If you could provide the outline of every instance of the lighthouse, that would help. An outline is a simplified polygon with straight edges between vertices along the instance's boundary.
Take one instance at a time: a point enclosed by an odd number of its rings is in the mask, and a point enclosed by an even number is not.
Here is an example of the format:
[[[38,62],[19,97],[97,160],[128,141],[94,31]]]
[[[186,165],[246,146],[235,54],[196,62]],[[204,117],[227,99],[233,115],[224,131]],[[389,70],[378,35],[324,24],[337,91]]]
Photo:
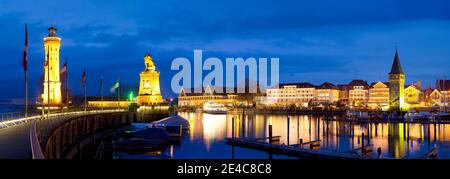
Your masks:
[[[53,26],[48,29],[48,35],[44,39],[45,59],[44,70],[44,74],[43,93],[40,98],[43,99],[43,104],[49,104],[53,106],[58,106],[62,104],[61,90],[60,71],[59,54],[60,50],[61,38],[57,37],[56,34],[57,29]]]

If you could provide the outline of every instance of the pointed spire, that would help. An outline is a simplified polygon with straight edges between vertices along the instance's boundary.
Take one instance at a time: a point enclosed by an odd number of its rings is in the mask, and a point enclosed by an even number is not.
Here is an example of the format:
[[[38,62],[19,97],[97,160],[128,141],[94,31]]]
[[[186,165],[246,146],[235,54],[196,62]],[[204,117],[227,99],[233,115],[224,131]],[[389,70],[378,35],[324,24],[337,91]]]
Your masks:
[[[396,50],[394,59],[390,74],[404,74],[404,73],[401,66],[400,61],[398,54],[398,51],[396,47]]]

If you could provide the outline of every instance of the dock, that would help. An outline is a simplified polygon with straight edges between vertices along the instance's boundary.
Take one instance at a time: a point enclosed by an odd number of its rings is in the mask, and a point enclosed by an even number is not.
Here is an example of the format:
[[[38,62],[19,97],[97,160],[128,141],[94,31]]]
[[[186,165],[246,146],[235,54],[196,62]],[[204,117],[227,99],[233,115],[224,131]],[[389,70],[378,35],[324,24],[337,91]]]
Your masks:
[[[284,145],[272,144],[263,142],[259,142],[255,140],[239,138],[226,138],[226,144],[238,146],[267,152],[274,153],[306,159],[364,159],[357,154],[347,153],[342,153],[326,151],[317,150],[306,148],[302,148],[295,145]],[[313,142],[312,144],[317,142]]]

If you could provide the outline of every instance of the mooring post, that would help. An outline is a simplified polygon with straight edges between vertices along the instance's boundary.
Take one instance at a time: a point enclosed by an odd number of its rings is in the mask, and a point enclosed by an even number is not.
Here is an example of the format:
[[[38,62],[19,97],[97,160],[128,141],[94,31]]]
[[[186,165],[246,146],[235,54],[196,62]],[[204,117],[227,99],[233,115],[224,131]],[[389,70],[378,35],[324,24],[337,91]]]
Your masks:
[[[288,115],[287,120],[287,145],[290,145],[289,141],[290,139],[289,135],[290,137],[290,119]]]
[[[365,153],[364,149],[365,145],[364,147],[364,141],[365,137],[364,133],[362,133],[362,137],[361,141],[362,147],[362,153],[363,157],[365,154],[363,153]]]
[[[273,141],[272,136],[272,125],[270,122],[269,127],[269,143],[272,144],[272,139]]]
[[[232,132],[231,130],[232,134],[232,139],[234,140],[235,138],[235,131],[234,127],[235,129],[234,122],[235,124],[234,119],[234,117],[232,117],[232,125],[231,123],[232,127]],[[234,141],[233,141],[233,142],[234,142]]]
[[[299,139],[299,145],[300,143],[299,147],[302,148],[303,144],[303,139]]]

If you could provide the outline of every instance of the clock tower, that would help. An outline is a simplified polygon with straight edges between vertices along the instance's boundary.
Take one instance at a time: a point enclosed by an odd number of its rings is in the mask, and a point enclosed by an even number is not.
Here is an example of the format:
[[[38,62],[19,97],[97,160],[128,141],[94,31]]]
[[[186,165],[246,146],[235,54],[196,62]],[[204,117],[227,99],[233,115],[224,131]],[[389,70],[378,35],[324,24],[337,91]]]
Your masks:
[[[161,103],[163,101],[160,92],[160,87],[159,78],[160,72],[156,71],[156,67],[150,54],[148,52],[144,57],[145,66],[145,70],[140,73],[140,80],[139,93],[137,98],[137,102],[139,106],[145,105],[149,105]]]
[[[389,74],[389,105],[390,111],[400,111],[407,110],[404,106],[404,93],[405,75],[402,69],[399,58],[397,48],[395,54],[395,55],[391,71]]]

